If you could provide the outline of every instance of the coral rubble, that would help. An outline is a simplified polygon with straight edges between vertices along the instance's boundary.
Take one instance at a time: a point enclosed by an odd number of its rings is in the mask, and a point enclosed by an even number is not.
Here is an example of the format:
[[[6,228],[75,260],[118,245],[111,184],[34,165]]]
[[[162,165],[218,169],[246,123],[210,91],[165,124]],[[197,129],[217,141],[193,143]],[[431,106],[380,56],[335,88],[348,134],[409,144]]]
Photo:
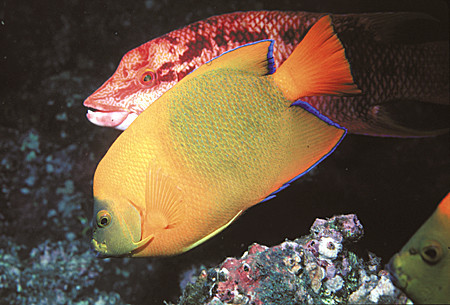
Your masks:
[[[316,219],[310,230],[310,235],[299,238],[294,241],[286,241],[279,245],[270,248],[256,243],[250,246],[241,258],[228,258],[216,268],[203,269],[193,284],[188,284],[178,304],[182,305],[195,304],[252,304],[256,305],[263,304],[368,304],[380,303],[403,304],[409,301],[403,293],[393,286],[386,271],[380,269],[380,259],[370,253],[367,261],[359,258],[345,247],[349,244],[357,241],[363,236],[363,228],[357,217],[353,214],[333,217],[327,220]]]
[[[22,258],[25,247],[18,245],[11,239],[0,236],[0,304],[124,304],[118,293],[99,291],[96,287],[91,294],[92,287],[103,270],[100,261],[95,258],[90,250],[84,249],[80,241],[59,241],[55,243],[47,241],[32,249],[27,259]]]

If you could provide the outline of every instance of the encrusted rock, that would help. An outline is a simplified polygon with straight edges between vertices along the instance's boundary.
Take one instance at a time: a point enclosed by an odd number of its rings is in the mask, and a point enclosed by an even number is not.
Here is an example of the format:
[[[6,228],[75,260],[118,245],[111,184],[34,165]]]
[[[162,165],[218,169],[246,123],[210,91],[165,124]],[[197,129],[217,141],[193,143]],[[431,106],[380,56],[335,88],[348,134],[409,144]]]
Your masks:
[[[196,304],[251,304],[255,305],[270,304],[341,304],[386,303],[405,304],[408,300],[405,295],[393,286],[386,271],[380,269],[380,259],[371,253],[366,262],[344,247],[349,243],[358,241],[363,235],[363,228],[356,215],[343,215],[326,219],[316,219],[310,230],[311,234],[292,241],[287,241],[271,248],[257,244],[251,245],[241,258],[228,258],[218,267],[202,271],[196,282],[188,285],[179,301],[179,305]]]

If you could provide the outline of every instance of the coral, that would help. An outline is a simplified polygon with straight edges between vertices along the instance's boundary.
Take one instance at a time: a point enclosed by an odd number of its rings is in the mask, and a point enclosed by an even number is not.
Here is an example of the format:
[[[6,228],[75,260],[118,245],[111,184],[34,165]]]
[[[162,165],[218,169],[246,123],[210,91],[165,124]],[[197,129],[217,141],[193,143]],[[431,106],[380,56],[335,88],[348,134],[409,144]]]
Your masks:
[[[72,242],[66,241],[52,242],[46,241],[30,251],[28,258],[23,259],[20,254],[26,247],[15,244],[11,239],[1,237],[0,242],[1,246],[0,253],[0,299],[7,304],[124,304],[117,293],[107,293],[96,290],[95,297],[90,296],[88,288],[94,286],[96,280],[103,269],[100,265],[100,261],[95,258],[90,250],[83,250],[80,240]]]
[[[352,214],[333,217],[327,220],[317,219],[310,229],[310,235],[299,238],[294,241],[286,241],[279,245],[270,248],[256,243],[250,246],[241,258],[228,258],[216,268],[203,269],[194,283],[188,284],[178,304],[182,305],[197,304],[251,304],[255,305],[268,304],[348,304],[367,304],[384,303],[405,304],[408,300],[404,294],[393,286],[385,270],[380,270],[380,259],[370,253],[367,262],[360,258],[346,248],[349,243],[358,241],[363,235],[363,228],[356,216]]]
[[[36,236],[44,236],[53,235],[72,240],[76,231],[78,235],[88,226],[86,216],[82,208],[82,203],[90,200],[89,194],[84,194],[76,184],[80,180],[74,181],[72,173],[76,170],[82,156],[74,144],[63,147],[44,139],[36,129],[32,128],[22,133],[12,130],[6,130],[0,142],[0,149],[6,152],[1,158],[2,170],[0,181],[2,187],[1,192],[4,199],[2,203],[6,207],[0,210],[1,217],[6,220],[0,223],[0,228],[6,231],[6,227],[14,227],[13,234],[20,239],[28,238],[30,230],[34,232]],[[32,240],[36,243],[43,242],[45,237]],[[14,141],[14,137],[19,139],[19,145]]]

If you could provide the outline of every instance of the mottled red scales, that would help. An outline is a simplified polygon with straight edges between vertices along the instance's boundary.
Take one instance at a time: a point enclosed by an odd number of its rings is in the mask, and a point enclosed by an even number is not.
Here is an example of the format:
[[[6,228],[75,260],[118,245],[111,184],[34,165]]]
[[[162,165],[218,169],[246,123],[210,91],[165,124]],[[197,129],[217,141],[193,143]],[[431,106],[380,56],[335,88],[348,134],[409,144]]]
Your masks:
[[[374,14],[332,15],[334,27],[345,48],[355,81],[363,93],[357,96],[323,96],[302,98],[330,118],[346,128],[352,133],[380,136],[422,136],[433,135],[448,131],[446,114],[449,106],[448,42],[428,42],[423,39],[417,43],[397,41],[401,34],[395,33],[398,23],[415,21],[418,25],[423,20],[430,22],[425,15],[411,13],[382,13]],[[122,60],[113,76],[85,101],[84,105],[98,111],[88,111],[88,119],[98,125],[125,129],[144,110],[160,96],[193,70],[224,52],[250,42],[266,39],[274,39],[274,57],[277,68],[287,58],[312,25],[324,14],[300,12],[259,11],[255,12],[240,12],[210,17],[152,40],[128,52]],[[150,81],[142,82],[143,76],[151,71],[156,77]]]

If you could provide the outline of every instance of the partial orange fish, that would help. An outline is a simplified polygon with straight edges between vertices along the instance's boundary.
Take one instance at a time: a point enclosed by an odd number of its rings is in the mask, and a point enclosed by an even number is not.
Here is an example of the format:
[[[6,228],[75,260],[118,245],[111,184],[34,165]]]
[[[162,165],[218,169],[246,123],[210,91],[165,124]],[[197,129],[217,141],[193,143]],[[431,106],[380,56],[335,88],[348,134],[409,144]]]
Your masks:
[[[428,16],[416,13],[379,13],[370,14],[332,15],[333,24],[346,50],[355,81],[362,90],[362,94],[355,96],[307,96],[301,98],[334,121],[347,128],[350,133],[377,136],[394,136],[398,137],[427,136],[448,132],[449,92],[449,71],[448,34],[440,41],[441,37],[435,33],[437,21]],[[212,17],[195,23],[152,40],[128,52],[123,58],[113,76],[108,80],[83,103],[90,108],[86,116],[94,124],[125,130],[135,118],[159,97],[196,68],[224,52],[244,44],[263,39],[275,40],[274,58],[277,67],[288,57],[310,27],[325,14],[302,12],[259,11],[255,12],[239,12]],[[417,33],[423,28],[427,29],[425,35]]]
[[[226,53],[195,70],[159,98],[152,106],[147,108],[115,141],[97,167],[94,178],[94,230],[92,243],[97,251],[106,256],[149,256],[178,254],[189,250],[222,231],[248,208],[271,197],[310,169],[331,153],[344,136],[345,130],[317,112],[308,104],[297,100],[300,96],[330,94],[334,95],[359,93],[350,73],[350,69],[341,44],[332,29],[330,16],[325,16],[314,25],[288,59],[274,73],[273,41],[264,41],[243,46]]]
[[[400,252],[394,255],[388,264],[388,268],[396,285],[404,291],[415,303],[424,304],[450,304],[450,193],[448,193],[438,206],[436,210],[403,247]]]

